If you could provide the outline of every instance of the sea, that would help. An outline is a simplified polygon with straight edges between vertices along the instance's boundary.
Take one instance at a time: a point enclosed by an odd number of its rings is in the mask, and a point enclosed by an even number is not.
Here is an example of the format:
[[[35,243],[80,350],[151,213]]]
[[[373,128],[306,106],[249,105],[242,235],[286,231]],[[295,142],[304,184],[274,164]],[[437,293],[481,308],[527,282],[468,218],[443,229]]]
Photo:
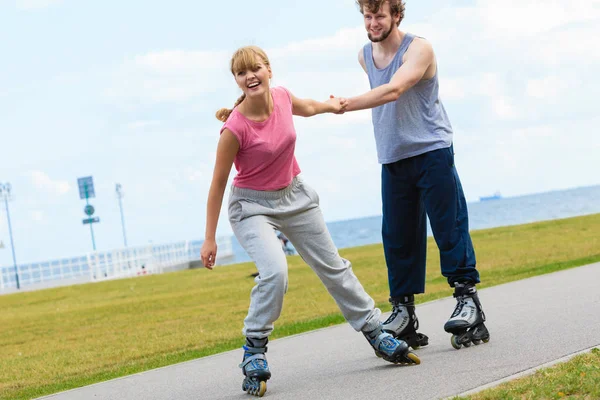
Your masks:
[[[596,185],[513,197],[491,196],[489,200],[468,202],[470,231],[475,230],[572,217],[591,214],[600,213],[600,185]],[[381,243],[381,227],[382,217],[379,215],[339,221],[328,222],[327,225],[335,245],[340,249],[371,244]],[[228,260],[228,264],[249,261],[251,260],[233,235],[232,241],[233,253],[233,259]],[[428,223],[428,236],[432,235],[430,227]]]

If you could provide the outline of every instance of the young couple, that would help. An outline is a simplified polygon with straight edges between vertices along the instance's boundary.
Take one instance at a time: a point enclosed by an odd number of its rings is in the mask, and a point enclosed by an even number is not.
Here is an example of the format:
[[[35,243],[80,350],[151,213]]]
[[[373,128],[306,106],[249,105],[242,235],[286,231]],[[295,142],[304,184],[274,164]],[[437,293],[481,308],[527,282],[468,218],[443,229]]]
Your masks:
[[[256,46],[243,47],[234,53],[230,67],[236,83],[243,93],[232,109],[220,109],[215,116],[223,122],[214,171],[208,197],[205,241],[200,254],[205,268],[213,269],[217,253],[215,233],[229,173],[234,163],[237,171],[228,202],[229,219],[235,236],[256,264],[258,272],[243,330],[246,340],[241,368],[245,377],[242,389],[253,395],[263,396],[271,374],[265,356],[269,336],[282,309],[283,297],[287,289],[287,262],[275,230],[285,234],[303,259],[317,274],[352,327],[362,332],[379,357],[392,363],[419,364],[421,360],[409,350],[428,344],[428,337],[419,332],[413,296],[425,290],[426,216],[430,219],[433,233],[440,252],[442,273],[454,289],[458,304],[443,329],[453,334],[452,345],[457,348],[489,339],[475,285],[479,280],[472,243],[469,235],[466,202],[453,159],[452,128],[438,95],[438,72],[432,48],[426,40],[398,30],[404,15],[404,4],[399,0],[357,0],[370,41],[359,53],[358,61],[369,77],[372,90],[357,97],[331,98],[324,102],[297,98],[286,88],[269,86],[273,72],[266,53]],[[380,321],[381,314],[352,271],[350,262],[340,257],[324,222],[317,192],[299,177],[300,169],[294,155],[296,136],[292,115],[308,117],[324,113],[341,113],[372,108],[378,159],[382,165],[383,243],[388,273],[392,314],[384,323]]]

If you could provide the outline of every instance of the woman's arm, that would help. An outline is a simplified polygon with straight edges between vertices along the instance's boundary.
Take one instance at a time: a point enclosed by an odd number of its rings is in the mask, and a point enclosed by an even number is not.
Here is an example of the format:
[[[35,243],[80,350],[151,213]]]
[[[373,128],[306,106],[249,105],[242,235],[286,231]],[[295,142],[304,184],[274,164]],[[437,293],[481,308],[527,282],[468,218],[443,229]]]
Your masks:
[[[214,265],[217,253],[216,238],[216,231],[224,193],[231,168],[235,157],[239,149],[239,142],[233,133],[226,128],[221,135],[218,145],[216,158],[213,176],[208,196],[205,239],[201,249],[201,259],[205,267],[211,270]]]
[[[347,103],[345,99],[335,98],[332,97],[325,102],[321,102],[311,99],[299,99],[290,93],[292,99],[293,115],[296,115],[306,117],[310,117],[318,114],[327,113],[337,113],[342,112],[345,108]]]

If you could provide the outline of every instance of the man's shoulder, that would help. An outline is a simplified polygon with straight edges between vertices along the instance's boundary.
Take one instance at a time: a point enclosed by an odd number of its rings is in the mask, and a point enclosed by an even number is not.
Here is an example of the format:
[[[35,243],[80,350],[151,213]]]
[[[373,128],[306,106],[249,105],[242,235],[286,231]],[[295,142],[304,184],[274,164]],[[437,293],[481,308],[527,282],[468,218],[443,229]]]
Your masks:
[[[367,42],[362,46],[361,46],[358,52],[361,57],[364,55],[365,50],[367,50],[371,48],[371,42]]]
[[[372,44],[368,41],[358,52],[358,61],[362,68],[367,72],[367,68],[365,58],[365,53],[371,47],[368,47]]]
[[[423,37],[419,36],[413,34],[413,39],[408,49],[412,48],[423,49],[428,49],[433,50],[433,47],[430,41]]]

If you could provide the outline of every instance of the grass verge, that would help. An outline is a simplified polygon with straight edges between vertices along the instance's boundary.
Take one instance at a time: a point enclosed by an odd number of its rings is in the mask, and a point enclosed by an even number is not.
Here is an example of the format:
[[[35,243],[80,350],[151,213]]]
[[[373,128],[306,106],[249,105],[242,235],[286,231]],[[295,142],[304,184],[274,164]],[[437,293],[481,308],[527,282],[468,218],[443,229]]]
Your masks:
[[[566,398],[587,400],[600,399],[600,358],[600,349],[594,348],[591,352],[579,355],[567,362],[537,371],[533,374],[498,386],[467,397],[456,397],[452,400],[494,400],[498,399],[515,400],[560,399]]]

